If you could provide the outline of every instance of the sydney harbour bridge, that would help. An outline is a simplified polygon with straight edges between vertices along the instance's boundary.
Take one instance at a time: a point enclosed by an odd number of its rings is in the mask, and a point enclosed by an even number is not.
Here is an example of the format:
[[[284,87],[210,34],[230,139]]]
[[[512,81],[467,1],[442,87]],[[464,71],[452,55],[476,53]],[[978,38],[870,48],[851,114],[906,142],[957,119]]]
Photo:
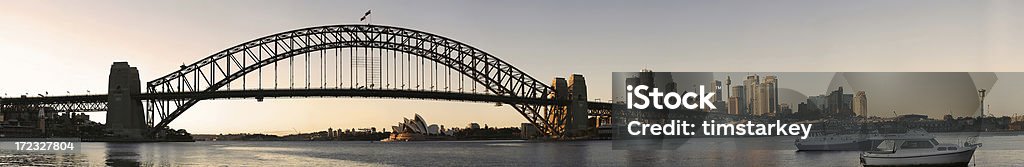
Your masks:
[[[107,112],[107,127],[117,134],[147,138],[159,137],[158,129],[166,129],[169,124],[200,101],[207,100],[248,98],[262,101],[266,98],[317,98],[348,97],[467,101],[504,104],[515,109],[543,135],[554,138],[578,136],[587,126],[588,117],[608,118],[611,107],[609,102],[587,101],[585,80],[582,75],[573,75],[567,78],[556,78],[550,82],[542,82],[496,56],[464,43],[443,36],[401,27],[359,24],[355,25],[335,25],[312,27],[283,32],[255,39],[223,50],[190,64],[184,64],[177,70],[142,84],[136,67],[132,67],[126,62],[115,62],[111,67],[107,94],[82,95],[5,97],[0,100],[0,111],[20,111],[45,110],[49,112]]]

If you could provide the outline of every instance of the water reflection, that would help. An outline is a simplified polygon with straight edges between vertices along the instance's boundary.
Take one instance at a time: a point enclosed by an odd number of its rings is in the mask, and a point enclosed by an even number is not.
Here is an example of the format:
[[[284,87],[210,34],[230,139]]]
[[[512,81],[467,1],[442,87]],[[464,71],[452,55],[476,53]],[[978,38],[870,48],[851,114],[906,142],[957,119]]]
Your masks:
[[[142,157],[138,154],[139,152],[139,145],[134,143],[106,143],[106,165],[111,166],[140,166],[143,164],[138,161]]]
[[[588,146],[586,143],[578,142],[566,142],[562,143],[545,143],[548,144],[557,144],[563,146],[556,146],[546,147],[548,151],[553,153],[551,158],[553,158],[553,162],[561,163],[556,165],[557,166],[565,165],[566,166],[572,166],[572,164],[583,164],[586,162],[590,162],[586,160],[588,159],[586,148]],[[555,165],[555,163],[550,164]]]
[[[759,137],[730,139],[712,138],[700,138],[691,140],[676,150],[612,150],[612,141],[542,142],[504,141],[431,142],[385,143],[349,142],[206,142],[184,143],[83,143],[82,153],[77,154],[58,155],[48,154],[15,154],[0,152],[0,166],[209,166],[426,166],[457,166],[464,165],[487,166],[858,166],[859,151],[835,152],[797,152],[792,144],[792,137]],[[985,145],[976,154],[977,166],[1010,166],[1024,164],[1019,155],[1024,154],[1024,135],[1015,134],[1007,136],[983,136],[982,141]]]

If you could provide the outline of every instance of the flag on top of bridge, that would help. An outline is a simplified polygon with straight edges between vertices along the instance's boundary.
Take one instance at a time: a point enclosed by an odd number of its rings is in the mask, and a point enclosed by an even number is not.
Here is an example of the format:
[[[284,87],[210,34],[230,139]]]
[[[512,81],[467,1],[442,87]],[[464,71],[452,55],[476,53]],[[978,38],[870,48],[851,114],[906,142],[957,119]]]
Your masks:
[[[367,17],[371,14],[371,10],[368,10],[360,19],[361,22],[367,19]]]

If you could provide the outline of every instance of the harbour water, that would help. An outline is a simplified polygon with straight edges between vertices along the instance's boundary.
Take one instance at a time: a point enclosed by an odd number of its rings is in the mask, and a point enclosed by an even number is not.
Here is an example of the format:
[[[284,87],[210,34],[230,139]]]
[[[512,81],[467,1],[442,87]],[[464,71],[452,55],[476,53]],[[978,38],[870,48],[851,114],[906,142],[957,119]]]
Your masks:
[[[462,165],[485,166],[702,166],[859,166],[858,151],[828,152],[798,152],[793,145],[794,137],[712,138],[692,138],[677,150],[613,150],[611,141],[536,142],[512,140],[508,141],[449,141],[399,142],[389,143],[358,141],[211,141],[188,143],[82,143],[82,153],[72,154],[21,154],[10,152],[0,152],[0,166],[21,165],[42,166],[270,166],[455,166]],[[984,166],[1024,166],[1024,134],[982,133],[978,140],[985,145],[977,151],[971,165]],[[941,143],[954,143],[963,133],[936,134]]]

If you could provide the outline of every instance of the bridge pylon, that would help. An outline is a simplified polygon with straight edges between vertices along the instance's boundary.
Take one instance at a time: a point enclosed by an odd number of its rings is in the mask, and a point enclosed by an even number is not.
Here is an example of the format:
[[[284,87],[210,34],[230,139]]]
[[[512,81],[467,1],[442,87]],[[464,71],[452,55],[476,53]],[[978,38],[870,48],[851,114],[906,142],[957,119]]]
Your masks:
[[[141,94],[141,84],[138,71],[136,67],[132,67],[126,62],[114,62],[111,66],[109,77],[108,98],[107,104],[108,110],[106,114],[106,126],[114,135],[131,139],[143,138],[143,134],[149,129],[145,122],[145,116],[142,101],[138,96]]]
[[[548,132],[551,137],[561,138],[564,137],[578,137],[586,135],[586,131],[588,128],[588,112],[587,89],[584,77],[578,74],[573,74],[567,83],[566,78],[557,77],[551,82],[554,90],[549,97],[554,100],[565,101],[569,101],[569,105],[555,105],[549,106],[546,113],[550,127],[551,132]]]

